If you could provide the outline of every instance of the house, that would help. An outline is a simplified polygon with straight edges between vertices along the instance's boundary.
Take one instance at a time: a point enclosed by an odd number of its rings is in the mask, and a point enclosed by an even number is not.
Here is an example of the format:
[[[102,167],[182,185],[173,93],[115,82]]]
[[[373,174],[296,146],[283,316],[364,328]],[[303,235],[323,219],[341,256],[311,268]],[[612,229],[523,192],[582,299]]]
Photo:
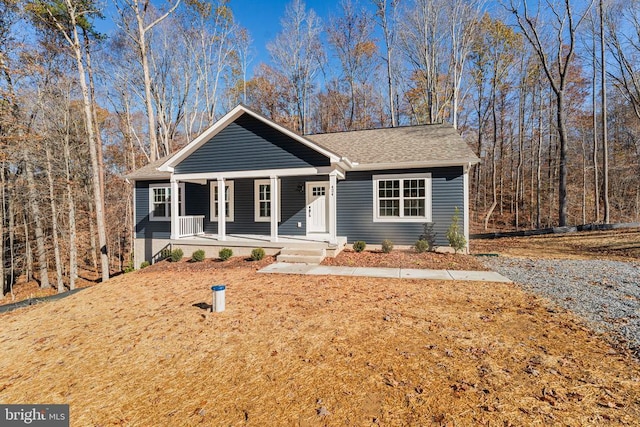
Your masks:
[[[240,105],[231,111],[181,150],[131,173],[127,178],[134,183],[135,231],[135,265],[155,259],[164,247],[181,247],[187,257],[196,249],[205,249],[208,256],[216,256],[220,247],[231,247],[236,254],[247,254],[252,248],[261,247],[273,255],[284,248],[322,248],[336,254],[346,243],[361,240],[378,245],[386,238],[398,245],[412,245],[423,231],[423,224],[433,222],[438,246],[447,246],[446,234],[456,207],[460,208],[462,225],[467,239],[469,226],[468,199],[468,170],[479,160],[451,125],[439,124],[344,132],[301,136]]]

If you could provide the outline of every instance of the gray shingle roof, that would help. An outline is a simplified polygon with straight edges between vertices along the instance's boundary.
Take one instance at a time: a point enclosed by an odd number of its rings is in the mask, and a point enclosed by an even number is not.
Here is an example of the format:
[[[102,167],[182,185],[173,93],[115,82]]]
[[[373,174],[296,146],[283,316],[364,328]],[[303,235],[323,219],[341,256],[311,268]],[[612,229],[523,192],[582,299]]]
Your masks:
[[[167,161],[171,156],[165,156],[138,169],[124,176],[128,179],[137,180],[145,179],[143,180],[160,179],[170,179],[171,173],[158,171],[157,168]]]
[[[308,139],[338,154],[362,165],[369,165],[397,163],[399,166],[404,163],[416,164],[421,163],[433,165],[451,163],[477,163],[479,159],[459,134],[451,125],[443,124],[424,125],[320,134],[304,136]]]
[[[305,135],[306,139],[342,157],[346,157],[349,161],[368,166],[397,164],[399,167],[411,165],[432,166],[451,164],[478,163],[479,159],[459,134],[452,126],[445,124],[424,125],[330,133],[323,134]],[[170,179],[170,173],[158,171],[157,168],[167,161],[171,156],[165,156],[127,175],[126,178],[135,180]]]

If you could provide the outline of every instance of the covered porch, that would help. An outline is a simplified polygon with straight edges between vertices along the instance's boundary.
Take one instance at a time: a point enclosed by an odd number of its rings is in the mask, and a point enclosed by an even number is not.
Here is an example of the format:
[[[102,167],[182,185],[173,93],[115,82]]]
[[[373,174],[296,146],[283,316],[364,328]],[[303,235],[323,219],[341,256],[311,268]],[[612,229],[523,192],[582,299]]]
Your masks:
[[[171,174],[171,194],[178,194],[178,197],[172,197],[170,203],[170,239],[176,243],[186,240],[212,244],[216,242],[231,244],[251,243],[254,247],[259,242],[264,248],[268,242],[280,247],[282,243],[298,244],[325,243],[334,246],[341,242],[337,233],[337,180],[344,178],[344,173],[336,167],[288,169],[273,171],[240,171],[221,173]]]

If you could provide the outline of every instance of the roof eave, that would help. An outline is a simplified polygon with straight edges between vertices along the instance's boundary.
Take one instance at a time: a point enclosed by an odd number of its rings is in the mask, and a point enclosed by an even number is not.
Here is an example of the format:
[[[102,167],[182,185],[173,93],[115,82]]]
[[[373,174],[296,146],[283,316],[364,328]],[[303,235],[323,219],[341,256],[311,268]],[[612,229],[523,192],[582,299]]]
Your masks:
[[[394,169],[407,169],[414,168],[437,167],[464,166],[479,163],[479,159],[456,159],[454,160],[433,161],[397,162],[365,163],[355,164],[352,168],[352,170],[371,170]]]

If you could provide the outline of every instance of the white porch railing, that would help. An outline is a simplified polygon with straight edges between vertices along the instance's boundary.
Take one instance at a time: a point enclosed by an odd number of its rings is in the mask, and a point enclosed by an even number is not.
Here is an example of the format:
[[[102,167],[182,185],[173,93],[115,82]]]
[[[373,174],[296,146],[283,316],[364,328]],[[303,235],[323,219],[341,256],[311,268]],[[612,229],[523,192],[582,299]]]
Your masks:
[[[178,238],[183,237],[198,235],[204,234],[203,225],[204,219],[204,215],[198,215],[194,216],[179,216],[178,219],[179,226],[178,233]]]

